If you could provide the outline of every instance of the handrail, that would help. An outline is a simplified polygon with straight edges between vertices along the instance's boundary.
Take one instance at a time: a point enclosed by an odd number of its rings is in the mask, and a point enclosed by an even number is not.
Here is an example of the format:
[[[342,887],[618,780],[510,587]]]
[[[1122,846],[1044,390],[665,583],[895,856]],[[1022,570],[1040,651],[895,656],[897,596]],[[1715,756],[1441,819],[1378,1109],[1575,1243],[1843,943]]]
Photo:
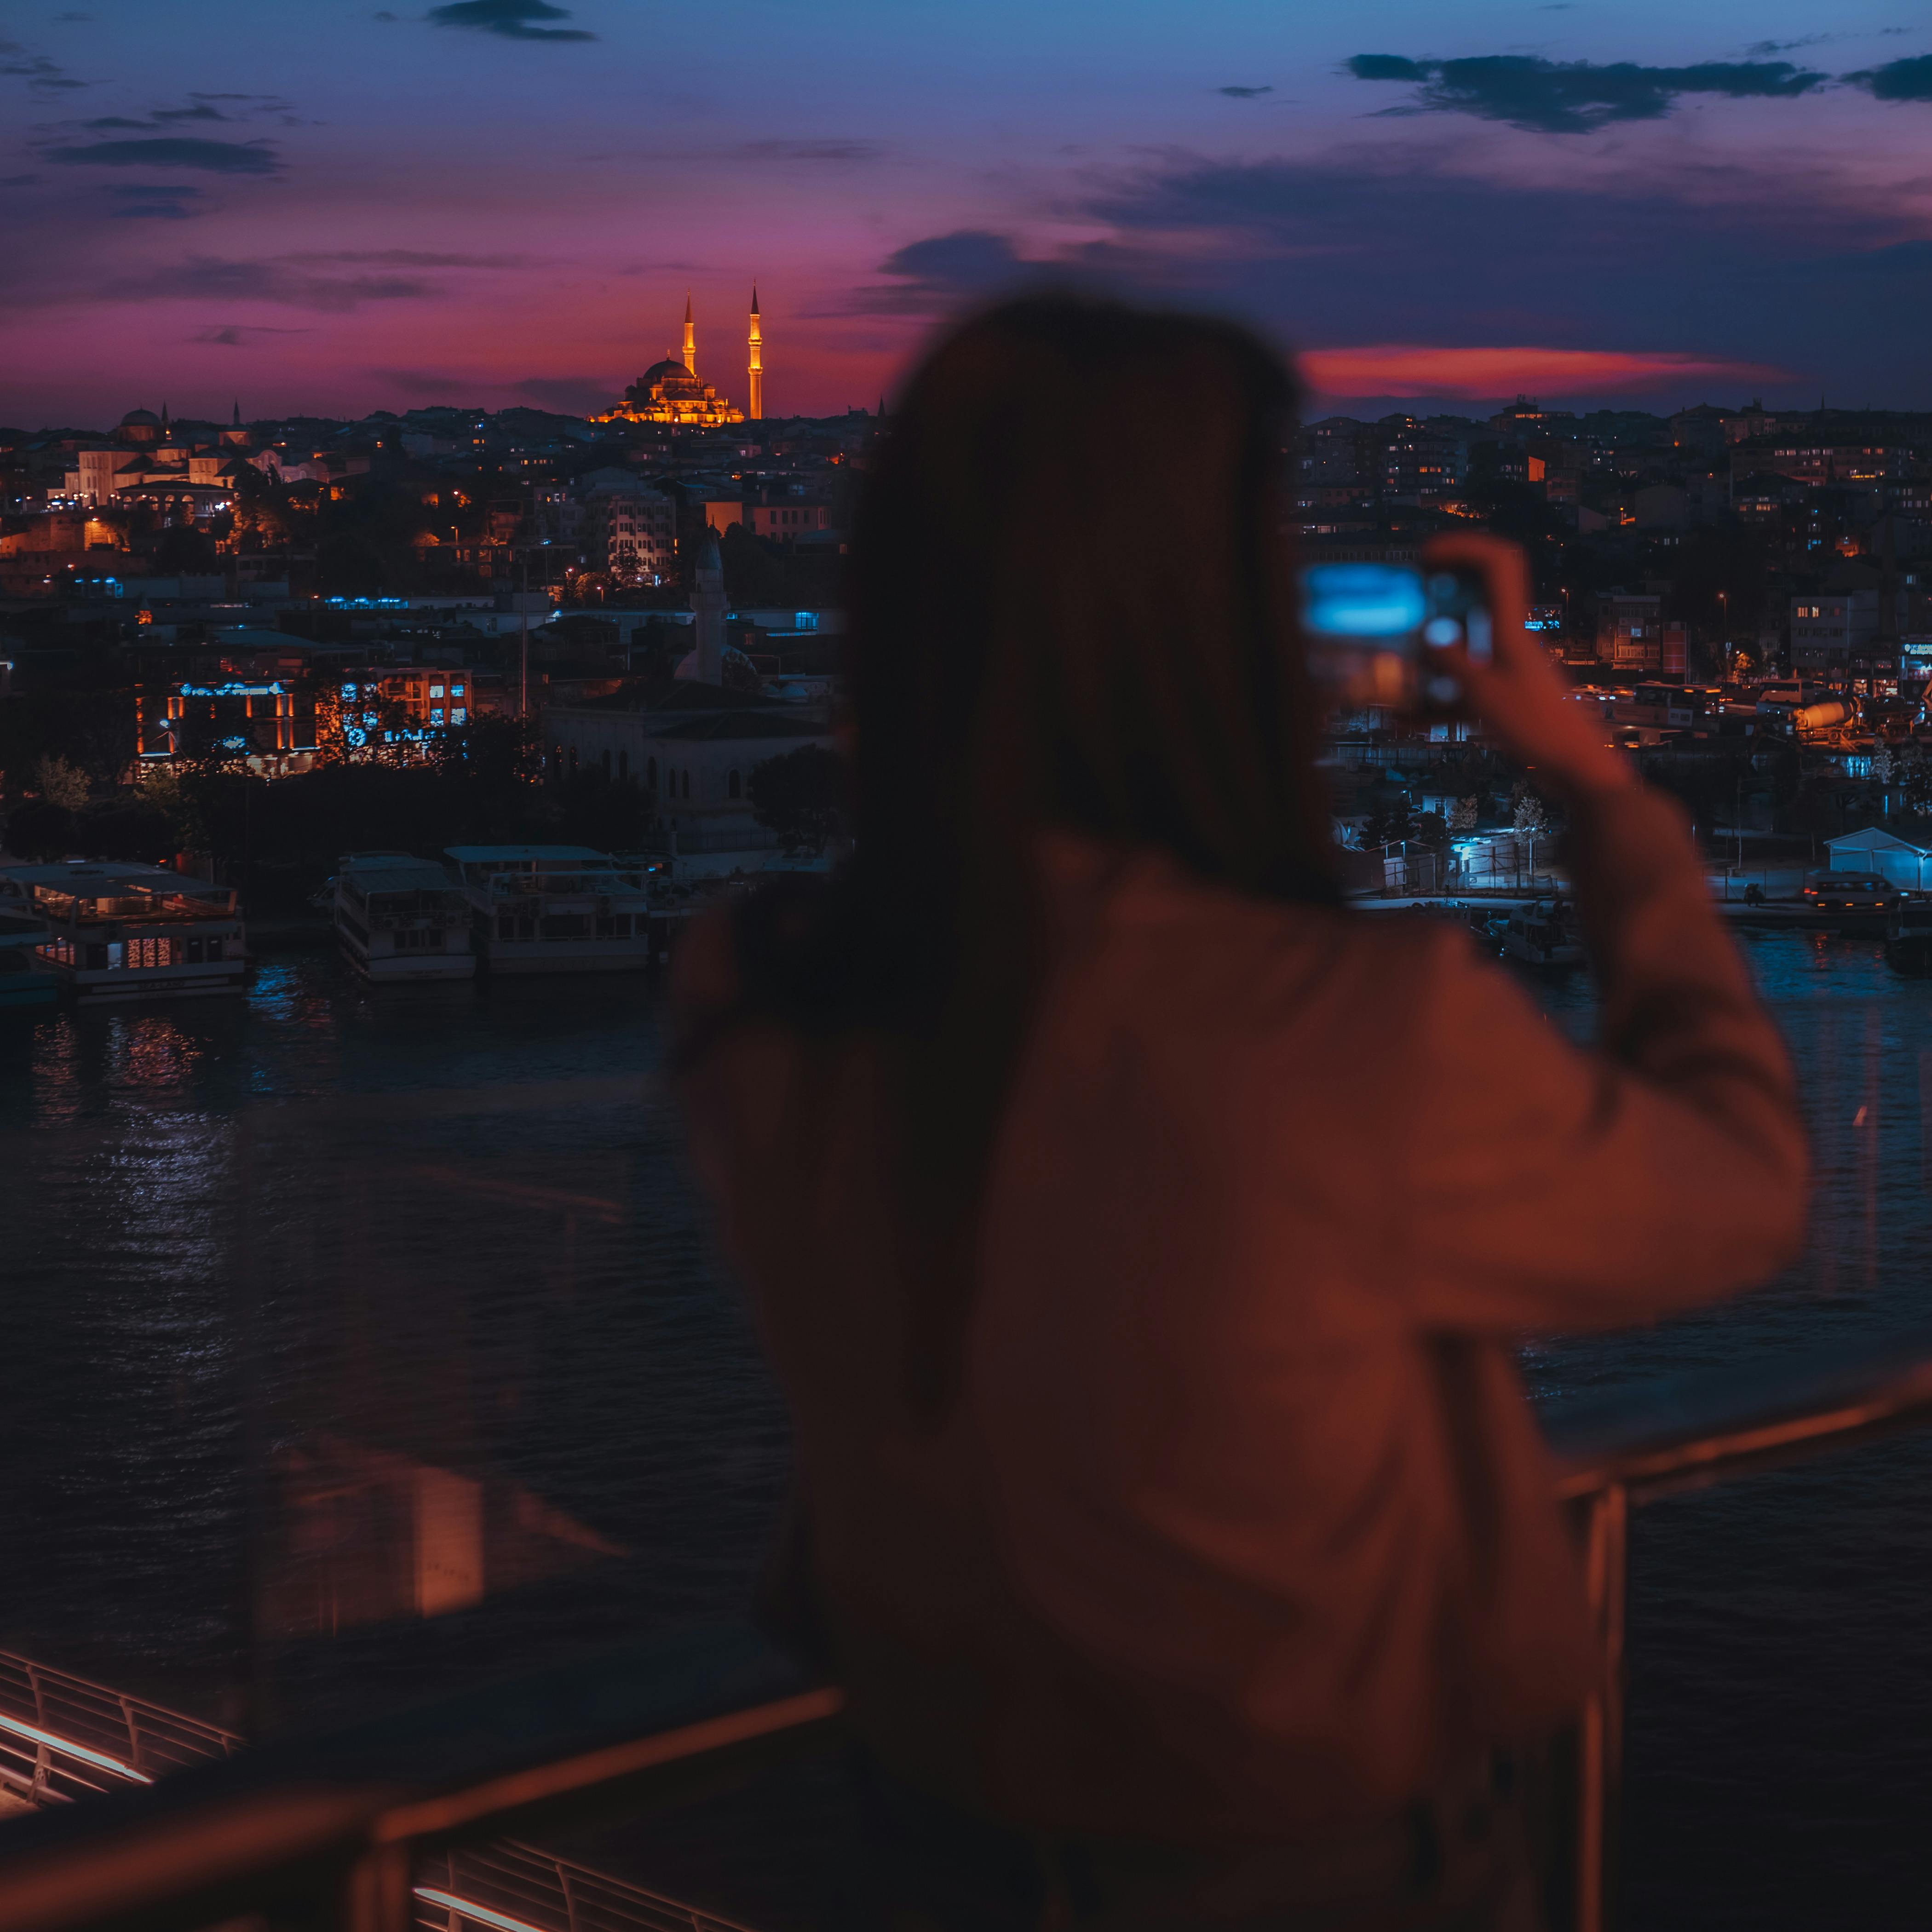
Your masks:
[[[1884,1340],[1811,1356],[1798,1377],[1778,1376],[1755,1366],[1689,1374],[1648,1386],[1640,1402],[1626,1398],[1574,1405],[1548,1418],[1547,1432],[1558,1462],[1557,1496],[1564,1501],[1580,1501],[1618,1485],[1640,1502],[1795,1456],[1932,1419],[1932,1330],[1916,1328]]]
[[[146,1784],[186,1765],[231,1754],[244,1746],[241,1736],[179,1712],[26,1658],[0,1650],[0,1786],[19,1790],[37,1804],[132,1784]]]
[[[422,1904],[413,1875],[418,1855],[525,1829],[596,1799],[670,1799],[823,1739],[843,1708],[837,1689],[805,1682],[752,1633],[736,1630],[694,1633],[582,1660],[317,1738],[281,1742],[8,1826],[0,1839],[0,1927],[23,1932],[182,1932],[239,1912],[290,1910],[350,1932],[408,1932]],[[1796,1382],[1749,1370],[1686,1377],[1648,1393],[1643,1402],[1573,1406],[1552,1421],[1558,1496],[1581,1511],[1587,1575],[1606,1670],[1581,1726],[1575,1927],[1601,1932],[1613,1919],[1616,1795],[1621,1759],[1623,1611],[1629,1510],[1634,1504],[1724,1476],[1932,1420],[1932,1335],[1920,1333],[1816,1362]]]
[[[1646,1390],[1644,1400],[1579,1404],[1553,1418],[1549,1432],[1557,1459],[1556,1495],[1579,1512],[1587,1590],[1602,1666],[1579,1724],[1574,1932],[1605,1932],[1616,1922],[1616,1848],[1622,1748],[1624,1630],[1630,1512],[1634,1507],[1724,1478],[1932,1422],[1932,1332],[1921,1330],[1813,1358],[1797,1378],[1770,1376],[1756,1366],[1681,1376]]]
[[[694,1633],[576,1662],[314,1738],[273,1742],[226,1761],[185,1770],[149,1786],[10,1822],[0,1843],[0,1925],[13,1932],[185,1932],[239,1913],[289,1909],[313,1918],[318,1900],[338,1899],[335,1922],[352,1932],[406,1932],[413,1909],[410,1874],[420,1840],[447,1844],[525,1827],[589,1795],[673,1797],[728,1766],[739,1773],[822,1736],[843,1706],[837,1690],[807,1684],[752,1632],[734,1629]]]

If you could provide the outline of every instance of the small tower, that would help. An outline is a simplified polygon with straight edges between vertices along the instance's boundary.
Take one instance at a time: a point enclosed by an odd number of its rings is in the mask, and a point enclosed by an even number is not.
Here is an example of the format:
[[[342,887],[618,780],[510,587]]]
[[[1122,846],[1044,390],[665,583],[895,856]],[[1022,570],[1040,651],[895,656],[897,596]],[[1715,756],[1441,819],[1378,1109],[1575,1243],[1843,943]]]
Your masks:
[[[762,420],[762,341],[760,310],[755,284],[752,291],[748,338],[748,420]]]
[[[682,360],[688,372],[695,376],[694,326],[691,298],[688,290],[683,332]]]
[[[715,686],[722,684],[726,608],[721,553],[716,531],[706,529],[695,568],[695,586],[688,599],[694,615],[694,678],[700,683]]]

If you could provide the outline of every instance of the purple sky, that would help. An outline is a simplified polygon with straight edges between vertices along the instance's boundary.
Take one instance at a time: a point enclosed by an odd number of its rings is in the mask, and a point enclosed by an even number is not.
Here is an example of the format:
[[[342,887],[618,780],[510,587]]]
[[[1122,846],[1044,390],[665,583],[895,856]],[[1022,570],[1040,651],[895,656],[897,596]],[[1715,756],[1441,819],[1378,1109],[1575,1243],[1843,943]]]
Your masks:
[[[677,8],[645,0],[464,0],[438,7],[0,0],[0,422],[103,424],[136,404],[195,414],[352,413],[437,401],[590,409],[674,344],[687,287],[698,304],[700,374],[742,400],[744,311],[754,276],[764,302],[767,411],[835,412],[888,390],[939,316],[1047,273],[1238,312],[1295,349],[1333,406],[1365,415],[1410,398],[1470,409],[1514,393],[1667,408],[1705,398],[1932,406],[1924,323],[1932,280],[1932,24],[1904,5],[1773,0],[1458,5],[1372,0],[1346,8],[988,0],[970,11],[892,0],[742,0],[732,10]]]

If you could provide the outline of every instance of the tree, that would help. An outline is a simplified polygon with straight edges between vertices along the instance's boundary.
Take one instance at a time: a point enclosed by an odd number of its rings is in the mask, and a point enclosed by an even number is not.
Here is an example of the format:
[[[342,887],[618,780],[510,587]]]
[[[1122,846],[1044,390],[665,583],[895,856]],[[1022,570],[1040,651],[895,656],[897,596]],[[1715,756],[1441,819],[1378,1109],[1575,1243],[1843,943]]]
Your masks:
[[[42,800],[70,813],[79,811],[88,803],[91,789],[86,774],[79,766],[55,753],[40,757],[35,766],[35,788]]]
[[[1410,841],[1434,851],[1445,849],[1449,843],[1450,827],[1441,813],[1430,810],[1416,815],[1412,820],[1408,836]]]
[[[1548,836],[1556,830],[1556,822],[1548,802],[1526,781],[1518,781],[1513,790],[1512,827],[1519,834],[1533,838]]]
[[[1414,838],[1414,814],[1407,795],[1397,792],[1393,797],[1378,800],[1371,808],[1362,831],[1362,846],[1364,850],[1376,850]]]
[[[750,772],[748,790],[756,821],[776,832],[784,851],[818,853],[843,826],[850,796],[850,775],[846,760],[838,753],[815,745],[759,764]]]
[[[1452,802],[1448,827],[1452,834],[1472,833],[1477,827],[1480,802],[1474,795],[1457,798]]]

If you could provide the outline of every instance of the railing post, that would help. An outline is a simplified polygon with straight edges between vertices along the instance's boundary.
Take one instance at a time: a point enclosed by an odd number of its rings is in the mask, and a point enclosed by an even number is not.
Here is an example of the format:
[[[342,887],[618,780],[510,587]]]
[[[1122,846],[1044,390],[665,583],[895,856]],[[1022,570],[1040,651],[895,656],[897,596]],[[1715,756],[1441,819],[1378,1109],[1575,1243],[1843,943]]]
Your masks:
[[[1612,1481],[1594,1494],[1589,1501],[1586,1548],[1587,1588],[1599,1648],[1600,1675],[1584,1708],[1580,1746],[1576,1932],[1612,1932],[1615,1923],[1617,1834],[1622,1761],[1624,1628],[1629,1497],[1626,1486]]]
[[[356,1860],[346,1874],[339,1923],[341,1932],[410,1932],[414,1916],[414,1901],[410,1882],[415,1847],[410,1841],[370,1846]]]

